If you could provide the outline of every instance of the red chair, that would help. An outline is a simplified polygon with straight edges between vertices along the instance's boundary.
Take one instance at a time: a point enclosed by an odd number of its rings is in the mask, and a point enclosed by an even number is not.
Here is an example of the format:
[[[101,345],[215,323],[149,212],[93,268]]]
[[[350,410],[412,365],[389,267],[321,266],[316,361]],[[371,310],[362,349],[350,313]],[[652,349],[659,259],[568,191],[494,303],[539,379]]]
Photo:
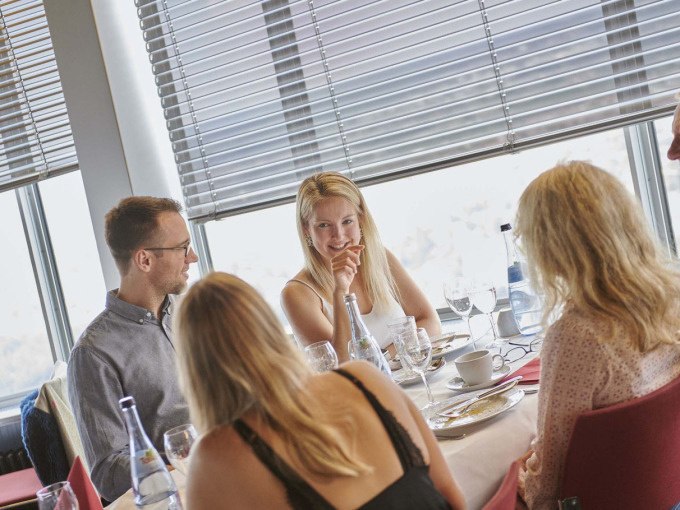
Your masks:
[[[78,500],[80,510],[104,510],[99,496],[80,458],[76,457],[68,475],[68,481]]]
[[[481,510],[515,510],[517,499],[517,493],[518,477],[520,466],[520,461],[516,460],[511,465],[500,486],[494,495],[484,506]]]
[[[0,509],[11,508],[21,506],[21,504],[36,501],[36,492],[43,487],[34,469],[29,468],[22,470],[13,472],[0,476]]]
[[[636,510],[669,509],[680,500],[680,377],[665,386],[645,396],[604,408],[583,413],[578,418],[571,436],[563,473],[559,501],[578,497],[582,508],[603,510],[616,509]]]

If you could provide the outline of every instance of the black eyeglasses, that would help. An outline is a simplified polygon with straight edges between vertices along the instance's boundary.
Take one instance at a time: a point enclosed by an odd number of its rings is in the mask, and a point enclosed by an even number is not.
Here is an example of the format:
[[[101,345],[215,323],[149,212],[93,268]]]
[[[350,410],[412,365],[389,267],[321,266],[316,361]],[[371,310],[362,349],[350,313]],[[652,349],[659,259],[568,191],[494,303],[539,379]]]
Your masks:
[[[511,363],[520,360],[529,354],[540,350],[543,340],[543,336],[538,336],[531,341],[528,345],[524,345],[511,342],[507,343],[510,347],[507,352],[501,354],[508,363]]]
[[[172,251],[183,250],[184,252],[184,257],[187,258],[191,247],[190,243],[189,243],[184,246],[174,247],[153,247],[143,248],[144,250],[155,251]]]

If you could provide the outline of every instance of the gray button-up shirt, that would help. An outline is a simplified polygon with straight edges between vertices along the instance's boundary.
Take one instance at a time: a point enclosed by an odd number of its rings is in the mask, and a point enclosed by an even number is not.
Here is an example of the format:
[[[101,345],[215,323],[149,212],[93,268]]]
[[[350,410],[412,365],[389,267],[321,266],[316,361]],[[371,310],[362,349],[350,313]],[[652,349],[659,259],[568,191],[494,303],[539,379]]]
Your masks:
[[[143,427],[159,452],[163,452],[163,433],[170,428],[190,421],[188,407],[179,389],[175,365],[176,357],[172,341],[171,320],[174,299],[170,295],[164,303],[161,320],[156,319],[154,313],[118,299],[116,289],[106,295],[106,308],[86,329],[72,351],[68,365],[68,383],[70,399],[95,486],[105,499],[112,501],[131,488],[128,436],[118,401],[125,396],[134,396]]]

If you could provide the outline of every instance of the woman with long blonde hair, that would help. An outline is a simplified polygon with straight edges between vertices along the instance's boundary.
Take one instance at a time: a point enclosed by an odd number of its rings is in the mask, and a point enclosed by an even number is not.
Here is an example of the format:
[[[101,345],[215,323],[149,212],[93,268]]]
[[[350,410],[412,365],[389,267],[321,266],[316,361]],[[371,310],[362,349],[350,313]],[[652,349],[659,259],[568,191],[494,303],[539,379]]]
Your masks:
[[[182,300],[175,323],[181,384],[189,403],[192,419],[203,436],[193,448],[186,497],[187,509],[269,509],[394,508],[425,509],[464,508],[464,502],[430,430],[408,397],[394,384],[366,362],[349,362],[336,372],[314,374],[281,327],[269,306],[253,288],[235,276],[214,272],[195,284]]]
[[[642,210],[631,195],[612,175],[586,162],[575,161],[559,165],[543,173],[530,184],[520,198],[516,221],[516,235],[521,238],[535,285],[545,294],[544,321],[561,310],[561,316],[548,328],[541,353],[541,387],[539,394],[538,434],[520,477],[520,489],[530,509],[554,508],[560,481],[560,475],[572,429],[579,414],[650,393],[680,376],[680,277],[676,265],[659,245],[647,227]]]
[[[305,345],[322,340],[330,340],[342,361],[348,359],[347,343],[350,338],[349,322],[343,299],[345,294],[354,293],[364,321],[383,349],[390,344],[387,326],[389,322],[406,315],[414,316],[419,327],[424,327],[432,337],[441,333],[441,326],[436,311],[394,255],[383,247],[376,226],[359,188],[347,177],[335,172],[324,172],[310,176],[301,183],[297,196],[296,209],[297,228],[306,265],[282,290],[282,306],[297,338]]]

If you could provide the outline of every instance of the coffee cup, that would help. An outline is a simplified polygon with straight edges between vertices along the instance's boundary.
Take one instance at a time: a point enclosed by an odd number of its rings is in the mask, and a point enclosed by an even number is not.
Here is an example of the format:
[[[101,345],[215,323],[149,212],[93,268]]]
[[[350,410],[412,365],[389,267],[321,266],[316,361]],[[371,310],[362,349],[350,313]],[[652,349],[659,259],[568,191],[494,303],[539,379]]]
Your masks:
[[[485,383],[490,381],[494,370],[501,370],[505,365],[505,359],[499,354],[492,354],[487,350],[479,350],[464,354],[456,358],[454,362],[462,379],[468,386],[472,386]],[[501,364],[496,364],[498,360]]]

